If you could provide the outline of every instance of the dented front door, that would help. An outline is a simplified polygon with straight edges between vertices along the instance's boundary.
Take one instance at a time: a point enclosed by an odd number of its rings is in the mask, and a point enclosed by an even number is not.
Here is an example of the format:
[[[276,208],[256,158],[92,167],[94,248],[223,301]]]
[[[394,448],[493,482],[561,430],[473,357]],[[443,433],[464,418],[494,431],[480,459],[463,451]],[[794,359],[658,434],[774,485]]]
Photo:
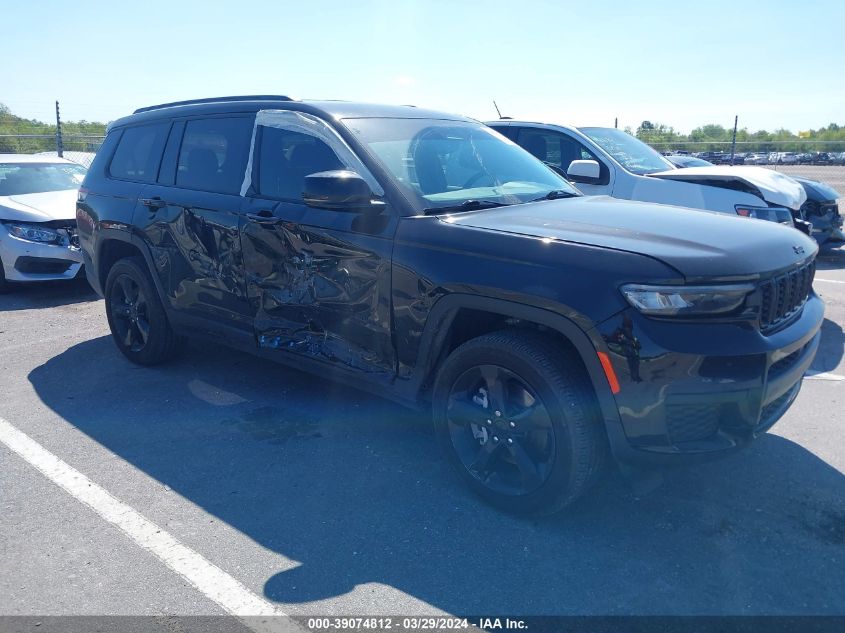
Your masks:
[[[390,261],[395,220],[389,213],[373,218],[353,213],[310,208],[300,203],[248,197],[241,236],[248,295],[255,314],[255,331],[258,346],[321,360],[336,366],[356,371],[391,376],[395,370],[395,357],[390,328]]]

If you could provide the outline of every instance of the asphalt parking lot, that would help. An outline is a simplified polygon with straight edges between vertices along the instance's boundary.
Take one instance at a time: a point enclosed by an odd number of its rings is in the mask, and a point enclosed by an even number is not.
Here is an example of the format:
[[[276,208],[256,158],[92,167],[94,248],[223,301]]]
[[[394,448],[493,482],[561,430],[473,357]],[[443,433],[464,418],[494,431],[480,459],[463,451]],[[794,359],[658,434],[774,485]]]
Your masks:
[[[825,183],[832,187],[841,195],[845,195],[845,166],[811,165],[770,165],[765,167],[779,171],[791,176],[796,176],[820,181]]]
[[[771,432],[746,450],[725,460],[669,473],[662,488],[640,499],[612,472],[600,488],[564,514],[541,520],[516,519],[485,506],[464,488],[441,458],[426,420],[391,403],[236,352],[193,344],[175,364],[151,369],[130,366],[110,341],[102,303],[83,283],[25,288],[0,298],[0,418],[84,476],[82,487],[105,489],[113,499],[178,541],[190,560],[205,560],[245,592],[289,614],[352,615],[447,613],[524,614],[845,614],[845,413],[845,245],[821,256],[815,287],[827,304],[821,349],[796,404]],[[192,584],[177,569],[179,562],[157,555],[0,442],[0,615],[123,614],[221,614],[211,583]]]

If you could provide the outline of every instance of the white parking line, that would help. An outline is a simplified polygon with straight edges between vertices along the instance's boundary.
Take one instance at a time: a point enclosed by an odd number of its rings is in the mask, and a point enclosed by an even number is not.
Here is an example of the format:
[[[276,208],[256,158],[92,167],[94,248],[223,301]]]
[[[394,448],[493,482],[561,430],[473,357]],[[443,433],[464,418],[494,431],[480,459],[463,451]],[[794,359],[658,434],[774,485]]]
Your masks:
[[[820,373],[811,374],[809,373],[805,375],[805,379],[810,380],[821,380],[832,381],[845,382],[845,376],[824,372],[818,372]]]
[[[825,282],[828,283],[845,284],[845,281],[839,280],[825,279],[816,277],[814,280],[815,281]]]
[[[252,592],[237,580],[179,541],[163,529],[145,518],[139,513],[50,452],[37,442],[5,420],[0,417],[0,441],[41,473],[76,499],[88,506],[102,518],[119,528],[138,545],[155,555],[166,565],[184,578],[199,591],[227,612],[242,619],[246,626],[256,631],[279,630],[279,621],[273,624],[252,617],[286,616],[286,614],[266,600]],[[286,623],[286,631],[297,625],[291,621]]]

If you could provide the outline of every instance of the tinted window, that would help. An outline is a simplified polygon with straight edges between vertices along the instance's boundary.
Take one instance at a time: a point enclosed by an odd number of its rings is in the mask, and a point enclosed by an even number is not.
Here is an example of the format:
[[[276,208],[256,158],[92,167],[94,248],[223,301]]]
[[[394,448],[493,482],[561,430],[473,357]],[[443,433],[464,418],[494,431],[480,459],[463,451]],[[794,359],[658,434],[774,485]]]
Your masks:
[[[540,129],[524,128],[519,133],[518,143],[524,148],[541,160],[559,167],[566,171],[573,160],[597,160],[594,154],[589,151],[584,145],[572,138],[560,133],[544,131]]]
[[[519,128],[507,125],[491,125],[490,127],[499,133],[513,141],[516,141]]]
[[[244,178],[253,127],[253,119],[245,117],[237,118],[217,118],[189,121],[186,125],[178,160],[176,186],[221,193],[239,194]]]
[[[311,135],[284,129],[268,127],[261,127],[260,154],[258,180],[259,194],[274,198],[297,200],[302,198],[304,179],[307,175],[319,172],[346,168],[343,163],[325,142]]]
[[[155,124],[132,127],[124,130],[110,165],[109,173],[114,178],[146,182],[155,182],[163,148],[169,128],[170,122],[164,122]]]

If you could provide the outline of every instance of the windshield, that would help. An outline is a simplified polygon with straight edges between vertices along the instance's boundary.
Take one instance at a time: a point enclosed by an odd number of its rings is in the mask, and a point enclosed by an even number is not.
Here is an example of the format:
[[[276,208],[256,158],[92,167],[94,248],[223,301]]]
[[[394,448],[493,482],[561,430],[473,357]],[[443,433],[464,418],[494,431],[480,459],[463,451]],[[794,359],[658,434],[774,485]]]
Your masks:
[[[556,191],[574,195],[581,195],[574,187],[529,153],[484,125],[467,122],[446,120],[373,118],[369,119],[345,119],[344,123],[367,147],[408,193],[420,211],[445,207],[455,207],[471,201],[487,201],[503,204],[516,204],[533,200]]]
[[[578,128],[581,132],[585,134],[610,155],[629,172],[640,175],[670,170],[675,167],[656,151],[638,139],[623,131],[612,128]]]
[[[86,169],[79,165],[63,163],[7,163],[0,165],[0,196],[18,195],[56,191],[78,189],[86,173]]]

